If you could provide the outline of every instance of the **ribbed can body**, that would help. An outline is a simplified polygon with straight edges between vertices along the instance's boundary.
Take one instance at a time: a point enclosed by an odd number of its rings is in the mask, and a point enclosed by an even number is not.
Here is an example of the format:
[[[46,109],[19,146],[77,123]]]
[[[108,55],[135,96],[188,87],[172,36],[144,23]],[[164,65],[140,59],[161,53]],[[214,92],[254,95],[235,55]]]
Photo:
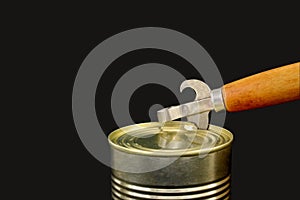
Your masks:
[[[142,151],[125,151],[119,148],[115,145],[112,145],[112,199],[134,200],[149,199],[173,200],[178,199],[205,199],[209,200],[230,199],[230,185],[231,163],[231,145],[233,138],[232,134],[228,131],[222,128],[214,126],[210,126],[209,131],[213,133],[219,142],[214,147],[210,147],[210,151],[200,151],[191,153],[192,149],[186,149],[185,153],[174,154],[174,151],[169,150],[164,153],[154,151],[154,153],[145,153]],[[122,129],[126,132],[129,130]]]

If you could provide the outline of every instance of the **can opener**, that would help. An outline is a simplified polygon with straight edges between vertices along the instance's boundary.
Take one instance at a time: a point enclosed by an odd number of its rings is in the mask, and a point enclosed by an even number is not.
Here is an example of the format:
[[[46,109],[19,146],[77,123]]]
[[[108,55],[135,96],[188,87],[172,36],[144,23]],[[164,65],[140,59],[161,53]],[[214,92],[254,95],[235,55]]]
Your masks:
[[[223,110],[230,112],[234,112],[264,107],[292,101],[300,99],[300,62],[291,64],[266,71],[226,84],[220,88],[211,90],[208,85],[201,81],[193,79],[191,80],[185,80],[180,87],[180,92],[189,87],[195,91],[196,97],[194,101],[171,107],[162,109],[157,112],[158,120],[161,123],[181,118],[186,117],[188,121],[192,122],[200,129],[207,129],[209,124],[209,112],[213,110],[217,112]]]

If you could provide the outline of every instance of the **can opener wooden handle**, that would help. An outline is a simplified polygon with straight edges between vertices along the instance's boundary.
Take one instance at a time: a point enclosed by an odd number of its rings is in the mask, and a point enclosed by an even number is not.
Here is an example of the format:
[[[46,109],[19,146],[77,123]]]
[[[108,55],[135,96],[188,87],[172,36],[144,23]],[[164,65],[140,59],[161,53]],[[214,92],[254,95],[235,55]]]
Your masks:
[[[209,122],[208,115],[211,110],[215,110],[217,112],[222,110],[226,110],[230,112],[234,112],[270,106],[300,99],[300,62],[291,64],[266,71],[229,83],[219,88],[212,90],[204,82],[197,80],[187,80],[182,83],[179,90],[181,91],[188,87],[192,88],[196,93],[196,97],[195,101],[162,109],[157,112],[158,120],[161,122],[169,121],[184,117],[187,117],[188,121],[195,123],[199,129],[207,129]]]

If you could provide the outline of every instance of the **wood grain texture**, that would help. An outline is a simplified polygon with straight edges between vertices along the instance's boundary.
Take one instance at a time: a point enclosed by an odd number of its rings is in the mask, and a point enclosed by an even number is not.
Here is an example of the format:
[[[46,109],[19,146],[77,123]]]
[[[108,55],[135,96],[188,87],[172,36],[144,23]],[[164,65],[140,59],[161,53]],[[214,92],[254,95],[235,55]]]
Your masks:
[[[224,101],[227,111],[232,112],[246,110],[263,107],[274,105],[286,102],[300,99],[300,62],[280,67],[257,74],[238,80],[228,84],[224,85],[222,89]]]

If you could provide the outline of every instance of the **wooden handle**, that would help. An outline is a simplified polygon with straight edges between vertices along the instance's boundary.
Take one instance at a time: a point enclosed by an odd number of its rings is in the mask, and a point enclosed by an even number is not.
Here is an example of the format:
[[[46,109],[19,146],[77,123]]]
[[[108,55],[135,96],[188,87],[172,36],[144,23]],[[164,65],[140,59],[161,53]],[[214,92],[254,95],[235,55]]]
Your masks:
[[[228,84],[224,85],[222,89],[225,106],[228,112],[232,112],[252,109],[262,107],[278,104],[286,102],[300,99],[300,62],[284,66],[270,70],[254,75],[238,80]]]

